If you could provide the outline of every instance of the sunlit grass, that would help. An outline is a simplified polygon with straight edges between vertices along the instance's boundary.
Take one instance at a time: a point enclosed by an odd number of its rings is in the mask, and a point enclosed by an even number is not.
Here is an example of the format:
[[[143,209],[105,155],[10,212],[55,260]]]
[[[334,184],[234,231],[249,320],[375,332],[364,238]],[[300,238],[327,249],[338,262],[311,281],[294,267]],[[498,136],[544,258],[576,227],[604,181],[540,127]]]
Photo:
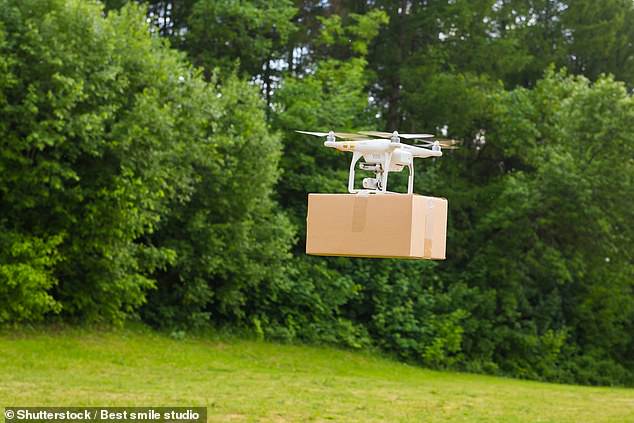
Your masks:
[[[277,344],[233,338],[199,338],[179,340],[141,328],[130,328],[114,331],[104,331],[77,329],[3,331],[0,335],[0,406],[23,405],[161,406],[207,406],[209,421],[327,421],[510,422],[634,422],[634,390],[557,385],[475,375],[429,371],[370,355],[333,349]]]

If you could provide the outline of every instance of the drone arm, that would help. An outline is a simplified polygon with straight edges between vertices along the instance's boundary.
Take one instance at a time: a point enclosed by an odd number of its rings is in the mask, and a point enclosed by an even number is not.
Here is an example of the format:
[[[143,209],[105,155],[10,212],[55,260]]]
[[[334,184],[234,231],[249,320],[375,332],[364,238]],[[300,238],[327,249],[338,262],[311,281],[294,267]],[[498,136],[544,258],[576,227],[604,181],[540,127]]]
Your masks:
[[[438,150],[438,151],[426,148],[415,146],[407,145],[403,145],[402,148],[411,153],[415,157],[419,158],[438,157],[442,157],[442,151]]]

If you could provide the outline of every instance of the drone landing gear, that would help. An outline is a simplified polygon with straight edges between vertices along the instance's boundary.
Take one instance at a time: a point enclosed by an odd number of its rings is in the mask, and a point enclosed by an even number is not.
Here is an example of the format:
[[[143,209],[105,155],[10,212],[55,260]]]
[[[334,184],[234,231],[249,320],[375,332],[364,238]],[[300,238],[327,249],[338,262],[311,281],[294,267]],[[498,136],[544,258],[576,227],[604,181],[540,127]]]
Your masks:
[[[358,190],[354,188],[355,176],[355,169],[357,163],[363,155],[358,152],[353,152],[353,156],[351,161],[349,175],[348,191],[351,193],[362,193],[375,194],[390,193],[387,190],[387,180],[388,178],[392,153],[383,153],[382,163],[367,163],[363,162],[359,164],[360,169],[375,172],[376,178],[364,178],[363,183],[363,190]],[[413,162],[407,165],[409,171],[408,180],[408,187],[407,194],[413,194],[413,183],[414,173]]]

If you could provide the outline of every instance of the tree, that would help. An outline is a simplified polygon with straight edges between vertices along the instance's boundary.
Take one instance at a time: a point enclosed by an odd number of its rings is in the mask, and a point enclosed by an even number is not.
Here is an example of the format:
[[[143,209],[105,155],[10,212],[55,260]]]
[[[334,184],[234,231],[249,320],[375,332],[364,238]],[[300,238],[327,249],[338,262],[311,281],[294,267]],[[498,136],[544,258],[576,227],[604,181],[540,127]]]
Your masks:
[[[470,361],[518,376],[590,383],[631,383],[631,325],[633,320],[631,232],[622,225],[633,216],[626,203],[631,191],[631,161],[618,159],[632,156],[630,134],[631,97],[622,85],[604,77],[592,85],[588,80],[550,72],[533,90],[495,91],[486,96],[488,119],[479,121],[486,124],[486,144],[462,153],[468,158],[464,162],[444,161],[440,172],[451,178],[451,186],[444,189],[447,197],[453,199],[453,256],[440,278],[461,281],[481,292],[481,300],[470,311],[473,318],[464,328],[464,353]]]
[[[208,89],[200,99],[191,99],[191,109],[188,115],[203,118],[203,113],[211,113],[212,120],[203,124],[200,142],[189,146],[188,158],[193,168],[193,191],[188,202],[175,203],[150,238],[152,244],[166,247],[177,253],[174,263],[155,273],[158,283],[158,290],[150,295],[149,302],[142,312],[146,320],[158,326],[185,327],[224,322],[251,325],[251,319],[260,313],[258,300],[266,301],[266,295],[258,296],[256,292],[285,283],[291,242],[294,233],[284,213],[280,212],[272,199],[273,188],[278,176],[278,164],[281,147],[278,136],[271,133],[265,123],[264,106],[255,88],[234,77],[230,77],[217,91]],[[215,108],[205,111],[211,104]]]
[[[22,237],[57,241],[46,247],[56,258],[48,286],[64,312],[96,319],[117,320],[143,302],[143,292],[153,284],[144,274],[144,270],[164,261],[169,257],[168,251],[135,243],[136,239],[155,225],[166,202],[187,188],[179,166],[168,162],[178,146],[169,130],[172,121],[170,96],[179,92],[177,75],[188,71],[173,54],[167,54],[160,41],[149,37],[139,10],[130,8],[103,20],[99,7],[93,3],[52,1],[44,2],[3,1],[0,19],[7,35],[2,54],[8,61],[8,82],[3,88],[2,167],[6,170],[2,179],[2,213],[9,230]],[[18,286],[26,280],[18,278],[8,283]]]
[[[599,3],[583,0],[570,0],[568,7],[563,14],[562,22],[570,33],[569,67],[572,72],[584,75],[593,80],[599,77],[603,73],[612,73],[617,80],[625,81],[630,87],[634,82],[634,33],[631,23],[634,18],[634,4],[627,0],[612,0]]]
[[[203,0],[195,3],[187,20],[187,30],[183,40],[183,47],[189,54],[195,64],[210,70],[215,68],[232,69],[237,65],[242,75],[252,76],[261,75],[263,80],[268,81],[270,77],[266,72],[271,72],[272,62],[280,59],[285,52],[284,48],[290,35],[295,28],[291,20],[296,11],[289,0],[240,2],[231,1]]]
[[[163,40],[152,34],[145,20],[145,10],[132,3],[104,17],[98,3],[68,0],[32,1],[3,0],[0,6],[2,65],[0,108],[2,114],[0,154],[0,204],[3,234],[1,238],[3,263],[1,269],[3,304],[12,296],[23,301],[2,314],[3,320],[33,319],[47,312],[61,312],[66,316],[93,320],[120,321],[144,303],[146,292],[155,286],[153,275],[161,269],[181,270],[185,251],[173,248],[164,232],[155,233],[169,215],[177,222],[185,204],[198,200],[206,187],[224,187],[202,203],[220,205],[213,219],[221,223],[231,211],[235,218],[225,226],[237,225],[242,236],[255,224],[260,224],[272,207],[269,196],[276,175],[277,143],[268,133],[256,102],[246,105],[237,92],[249,92],[245,83],[232,81],[225,90],[206,83],[179,53],[166,47]],[[243,261],[253,260],[253,251],[266,245],[272,257],[278,257],[286,238],[260,243],[265,229],[256,226],[242,244],[234,244],[229,231],[217,249],[233,245],[235,254]],[[255,180],[241,199],[230,192],[239,185],[240,174]],[[240,116],[250,116],[250,123],[231,120]],[[258,155],[248,148],[257,145]],[[233,204],[241,213],[229,209]]]

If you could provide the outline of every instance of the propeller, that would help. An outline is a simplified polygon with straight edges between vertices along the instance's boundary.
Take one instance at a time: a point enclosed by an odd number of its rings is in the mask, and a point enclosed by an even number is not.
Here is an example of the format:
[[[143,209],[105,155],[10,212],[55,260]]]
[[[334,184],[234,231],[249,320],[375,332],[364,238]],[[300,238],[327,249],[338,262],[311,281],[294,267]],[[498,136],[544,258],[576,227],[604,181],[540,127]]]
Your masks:
[[[432,146],[437,143],[443,149],[458,149],[460,143],[461,145],[462,141],[451,139],[437,138],[433,140],[428,140],[424,141],[424,146]]]
[[[354,133],[336,132],[323,132],[305,131],[297,130],[294,132],[310,135],[322,137],[326,137],[331,134],[338,138],[352,140],[356,140],[365,137],[362,135]]]
[[[400,138],[407,139],[419,139],[432,138],[435,136],[432,134],[427,134],[423,133],[419,134],[402,134],[395,131],[391,133],[390,132],[372,131],[360,131],[359,134],[367,135],[381,138],[385,138],[389,139],[396,135]]]

